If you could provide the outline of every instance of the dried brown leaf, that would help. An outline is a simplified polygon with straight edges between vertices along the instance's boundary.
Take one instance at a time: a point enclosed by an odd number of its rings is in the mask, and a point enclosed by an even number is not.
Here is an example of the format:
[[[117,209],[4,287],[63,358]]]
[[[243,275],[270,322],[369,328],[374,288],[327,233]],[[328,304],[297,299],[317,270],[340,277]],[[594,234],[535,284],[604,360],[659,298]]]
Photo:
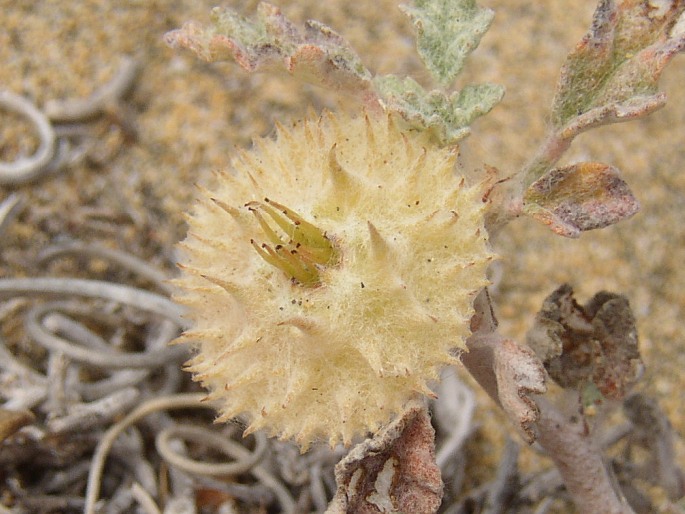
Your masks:
[[[641,375],[643,367],[638,350],[638,341],[634,318],[627,299],[622,296],[605,292],[598,293],[584,306],[579,305],[574,298],[572,287],[563,284],[546,299],[533,327],[528,334],[528,343],[543,361],[549,375],[562,387],[581,391],[588,386],[595,386],[605,398],[623,399]]]
[[[547,225],[556,233],[568,237],[578,237],[584,231],[601,228],[614,224],[635,214],[639,209],[639,204],[627,185],[620,177],[619,171],[614,167],[598,163],[579,163],[567,167],[553,169],[532,184],[524,195],[524,212]]]
[[[436,512],[442,500],[443,486],[439,469],[435,462],[434,433],[425,406],[417,403],[408,408],[402,416],[373,437],[356,446],[336,467],[335,473],[338,490],[326,514],[354,513],[361,514],[396,513],[430,514]]]

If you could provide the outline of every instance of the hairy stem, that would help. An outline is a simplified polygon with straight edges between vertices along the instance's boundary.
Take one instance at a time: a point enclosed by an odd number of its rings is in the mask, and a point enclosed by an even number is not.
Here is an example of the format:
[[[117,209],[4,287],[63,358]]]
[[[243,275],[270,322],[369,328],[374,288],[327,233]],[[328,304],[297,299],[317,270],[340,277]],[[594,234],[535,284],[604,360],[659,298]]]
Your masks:
[[[524,203],[524,195],[528,187],[553,167],[570,146],[575,134],[568,136],[563,131],[551,132],[538,149],[531,160],[511,177],[496,184],[488,195],[489,200],[492,207],[486,218],[486,226],[491,237],[511,221],[522,215]]]
[[[534,156],[522,169],[517,172],[514,182],[520,187],[519,196],[534,182],[545,174],[561,157],[569,148],[575,134],[570,137],[564,137],[563,132],[559,131],[550,134],[538,149]]]
[[[541,398],[537,402],[540,414],[537,423],[538,442],[542,445],[559,470],[567,489],[572,496],[579,512],[602,512],[608,514],[635,514],[632,509],[616,490],[603,460],[601,452],[593,440],[581,412],[570,415],[564,415],[549,402]]]

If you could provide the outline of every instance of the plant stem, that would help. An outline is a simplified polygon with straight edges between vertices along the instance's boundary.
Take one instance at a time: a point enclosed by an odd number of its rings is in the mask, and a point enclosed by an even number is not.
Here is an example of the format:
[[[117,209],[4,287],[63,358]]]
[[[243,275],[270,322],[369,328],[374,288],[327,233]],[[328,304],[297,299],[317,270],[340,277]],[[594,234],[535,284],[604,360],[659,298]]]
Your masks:
[[[514,181],[518,183],[521,188],[520,192],[521,194],[534,182],[545,174],[561,157],[569,148],[575,134],[570,137],[564,137],[562,131],[558,131],[550,134],[540,147],[531,161],[527,164],[518,172]]]
[[[535,153],[533,158],[510,178],[494,186],[492,194],[488,193],[490,202],[493,207],[487,217],[486,226],[491,237],[508,223],[522,214],[524,206],[524,196],[527,189],[537,180],[553,167],[570,146],[575,134],[567,131],[557,131],[549,134]]]
[[[616,490],[604,463],[601,452],[593,440],[581,412],[568,416],[563,414],[549,402],[542,398],[538,398],[539,418],[536,424],[537,428],[538,442],[543,446],[561,474],[567,489],[572,496],[579,512],[583,513],[602,512],[606,514],[635,514],[632,509]]]

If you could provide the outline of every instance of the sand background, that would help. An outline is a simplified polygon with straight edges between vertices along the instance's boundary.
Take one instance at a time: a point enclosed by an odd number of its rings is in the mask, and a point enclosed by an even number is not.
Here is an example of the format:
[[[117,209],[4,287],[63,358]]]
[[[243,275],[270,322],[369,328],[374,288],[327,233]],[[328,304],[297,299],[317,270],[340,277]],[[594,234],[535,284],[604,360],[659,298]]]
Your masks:
[[[110,2],[105,1],[23,2],[0,0],[0,87],[26,96],[40,106],[50,99],[85,97],[115,74],[124,55],[137,56],[142,68],[124,108],[94,124],[101,137],[100,157],[21,187],[0,187],[0,201],[14,190],[26,196],[26,207],[1,238],[0,276],[64,275],[126,280],[122,273],[96,261],[80,267],[75,261],[60,261],[44,269],[34,262],[40,250],[55,242],[72,240],[95,241],[130,252],[173,274],[174,245],[184,234],[183,212],[193,199],[193,183],[204,180],[212,170],[226,167],[235,146],[249,145],[252,136],[271,134],[274,121],[302,117],[307,106],[336,108],[337,99],[327,92],[298,84],[286,76],[248,75],[231,63],[205,64],[186,52],[175,52],[164,45],[163,34],[191,19],[206,23],[214,1],[173,0]],[[560,238],[530,218],[514,222],[495,243],[502,258],[503,277],[494,295],[504,333],[522,339],[543,299],[562,282],[572,283],[582,303],[602,288],[627,295],[637,318],[647,374],[640,387],[658,397],[681,437],[685,432],[684,392],[685,344],[685,224],[681,223],[685,197],[685,57],[677,56],[666,71],[661,86],[670,98],[666,108],[643,120],[599,129],[579,137],[563,161],[597,160],[617,166],[643,206],[634,218],[607,229],[584,234],[578,241]],[[458,83],[489,81],[502,84],[508,89],[504,100],[492,113],[476,123],[463,151],[467,166],[487,164],[513,172],[529,158],[544,135],[545,119],[561,62],[589,25],[596,2],[589,0],[564,1],[487,0],[480,3],[496,10],[496,18]],[[426,84],[427,77],[414,50],[410,22],[396,9],[396,0],[366,2],[293,0],[278,2],[286,15],[299,24],[309,17],[324,22],[349,39],[370,69],[379,73],[411,73]],[[20,118],[0,110],[0,160],[11,160],[22,152],[31,152],[37,143],[29,125]],[[491,439],[501,438],[507,429],[499,412],[484,398],[479,414]],[[134,124],[137,137],[125,139],[114,120],[120,115]],[[226,2],[246,14],[254,12],[257,2]],[[482,455],[484,465],[496,460],[496,444]],[[3,324],[4,333],[14,328],[10,322]]]

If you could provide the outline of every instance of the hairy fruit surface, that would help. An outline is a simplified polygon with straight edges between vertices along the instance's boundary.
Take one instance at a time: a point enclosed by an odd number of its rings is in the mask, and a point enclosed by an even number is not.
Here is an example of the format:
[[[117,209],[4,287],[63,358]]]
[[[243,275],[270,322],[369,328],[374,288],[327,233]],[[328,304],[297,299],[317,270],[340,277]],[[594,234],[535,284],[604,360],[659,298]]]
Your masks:
[[[218,174],[210,190],[203,189],[189,222],[189,234],[184,242],[177,300],[187,306],[191,327],[182,338],[193,342],[197,351],[188,367],[218,401],[224,420],[243,414],[249,422],[248,433],[261,428],[282,438],[293,438],[306,449],[315,440],[350,443],[354,436],[377,430],[416,395],[433,395],[428,384],[438,378],[441,366],[456,362],[454,348],[464,348],[474,296],[486,285],[486,269],[492,258],[484,225],[483,188],[469,185],[455,171],[455,152],[433,146],[424,134],[398,129],[392,117],[370,115],[353,118],[325,114],[319,119],[306,119],[287,128],[279,127],[275,139],[256,139],[253,150],[242,152],[234,159],[231,170]]]

